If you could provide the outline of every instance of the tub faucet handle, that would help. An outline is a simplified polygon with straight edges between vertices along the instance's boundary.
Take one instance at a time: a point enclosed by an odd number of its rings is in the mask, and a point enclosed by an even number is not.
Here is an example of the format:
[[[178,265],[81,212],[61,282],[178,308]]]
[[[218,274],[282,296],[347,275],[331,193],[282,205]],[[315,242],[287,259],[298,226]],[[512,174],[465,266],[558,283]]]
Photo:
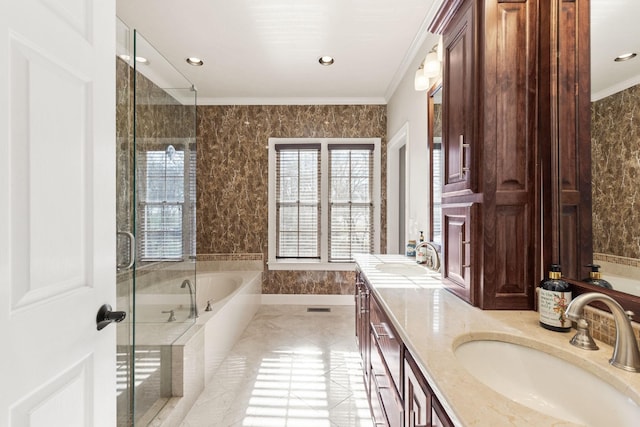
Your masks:
[[[173,309],[171,310],[162,311],[163,314],[169,314],[169,318],[168,318],[167,322],[174,322],[176,321],[175,312]]]
[[[206,311],[212,311],[213,309],[212,310],[211,300],[208,300],[207,303],[205,310]]]

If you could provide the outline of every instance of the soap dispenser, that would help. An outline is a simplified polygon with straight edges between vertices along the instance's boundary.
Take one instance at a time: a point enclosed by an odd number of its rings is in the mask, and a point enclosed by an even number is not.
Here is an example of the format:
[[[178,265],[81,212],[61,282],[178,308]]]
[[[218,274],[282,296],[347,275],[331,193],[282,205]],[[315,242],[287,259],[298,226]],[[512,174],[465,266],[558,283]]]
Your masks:
[[[606,280],[602,279],[601,274],[599,270],[601,265],[593,264],[589,264],[585,266],[591,268],[589,278],[583,279],[584,282],[597,286],[609,289],[613,289],[612,285]]]
[[[566,309],[572,298],[571,285],[561,278],[561,270],[559,264],[553,264],[546,279],[541,282],[539,288],[538,300],[539,322],[542,327],[551,330],[561,332],[567,332],[571,330],[572,323],[565,315]]]

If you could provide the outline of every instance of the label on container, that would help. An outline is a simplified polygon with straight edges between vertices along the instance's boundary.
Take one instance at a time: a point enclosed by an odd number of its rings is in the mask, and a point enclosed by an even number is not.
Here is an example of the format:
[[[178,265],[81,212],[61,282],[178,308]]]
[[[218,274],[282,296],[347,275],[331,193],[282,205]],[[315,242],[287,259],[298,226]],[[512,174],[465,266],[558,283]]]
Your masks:
[[[427,249],[424,245],[417,250],[416,255],[416,262],[422,264],[427,262]]]
[[[540,322],[550,326],[561,328],[571,328],[571,322],[565,315],[566,309],[572,298],[572,292],[560,292],[547,290],[540,288],[539,291],[539,302],[538,306]]]
[[[415,257],[416,255],[416,248],[415,250],[416,245],[415,240],[410,240],[406,248],[406,256],[409,257]]]

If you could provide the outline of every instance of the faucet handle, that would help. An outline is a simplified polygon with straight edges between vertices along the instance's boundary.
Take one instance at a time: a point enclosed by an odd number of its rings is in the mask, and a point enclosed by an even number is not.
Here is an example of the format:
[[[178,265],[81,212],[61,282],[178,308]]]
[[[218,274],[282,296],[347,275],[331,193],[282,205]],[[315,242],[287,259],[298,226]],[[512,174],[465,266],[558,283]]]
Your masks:
[[[579,348],[587,350],[597,350],[599,348],[591,336],[588,327],[588,322],[583,318],[577,319],[577,332],[575,335],[570,341],[571,344]]]
[[[169,314],[169,318],[168,318],[167,322],[173,322],[177,320],[175,316],[175,312],[172,308],[171,310],[166,310],[160,311],[164,314]]]

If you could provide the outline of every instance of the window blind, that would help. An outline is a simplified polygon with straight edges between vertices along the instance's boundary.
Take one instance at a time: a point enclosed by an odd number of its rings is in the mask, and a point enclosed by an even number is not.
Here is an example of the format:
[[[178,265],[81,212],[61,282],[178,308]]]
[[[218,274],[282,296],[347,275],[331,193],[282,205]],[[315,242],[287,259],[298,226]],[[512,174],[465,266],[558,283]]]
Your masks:
[[[189,231],[185,237],[185,247],[190,249],[189,255],[196,256],[196,214],[197,210],[196,205],[196,170],[197,154],[196,150],[192,149],[189,152],[189,163],[187,167],[188,173],[188,189],[189,211],[187,216],[189,225],[188,229]]]
[[[168,151],[146,151],[137,153],[137,192],[138,196],[137,217],[137,236],[139,258],[144,261],[163,260],[180,260],[183,256],[183,210],[185,189],[184,172],[184,152],[166,149]]]
[[[373,248],[373,176],[374,164],[373,155],[374,145],[349,145],[329,144],[329,185],[330,189],[329,200],[329,262],[348,262],[353,261],[353,253],[371,253]]]
[[[276,258],[320,258],[320,175],[320,144],[301,144],[297,145],[277,144],[275,148],[276,152],[276,210],[277,220],[276,231],[277,237]]]

